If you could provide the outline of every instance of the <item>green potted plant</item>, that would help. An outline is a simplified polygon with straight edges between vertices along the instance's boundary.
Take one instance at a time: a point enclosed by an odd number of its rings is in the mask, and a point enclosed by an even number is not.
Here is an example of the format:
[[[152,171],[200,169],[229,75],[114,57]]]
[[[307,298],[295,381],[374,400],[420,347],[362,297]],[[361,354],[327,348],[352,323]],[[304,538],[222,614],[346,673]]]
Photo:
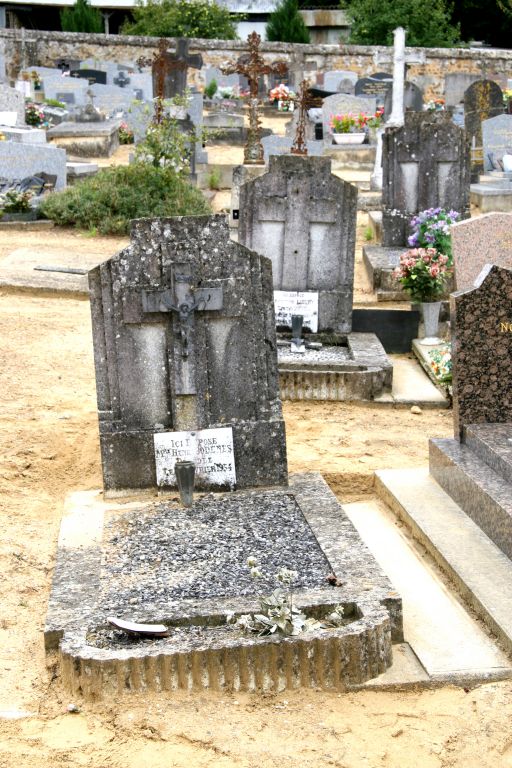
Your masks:
[[[350,113],[344,114],[331,115],[329,124],[335,144],[362,144],[366,136],[366,128],[368,116],[363,113],[356,115]]]
[[[420,343],[424,345],[436,345],[441,342],[437,337],[439,318],[441,303],[440,299],[444,291],[446,279],[451,273],[448,256],[431,247],[408,250],[400,256],[400,264],[394,271],[394,277],[409,294],[412,301],[420,304],[424,324],[425,336]]]

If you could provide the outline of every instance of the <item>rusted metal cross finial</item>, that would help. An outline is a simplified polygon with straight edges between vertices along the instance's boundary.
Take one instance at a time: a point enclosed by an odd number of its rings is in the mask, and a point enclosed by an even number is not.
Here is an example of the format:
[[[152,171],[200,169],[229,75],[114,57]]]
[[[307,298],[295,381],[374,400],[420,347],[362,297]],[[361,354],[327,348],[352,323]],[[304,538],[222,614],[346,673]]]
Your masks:
[[[244,148],[244,164],[264,164],[263,148],[261,144],[261,126],[258,111],[259,102],[258,95],[258,79],[260,75],[273,73],[285,76],[288,70],[287,62],[281,61],[266,63],[260,52],[260,46],[261,38],[256,32],[252,32],[247,38],[249,53],[241,56],[236,63],[220,68],[224,74],[232,74],[236,73],[244,76],[248,79],[250,91],[249,112],[249,126],[247,142]]]
[[[291,151],[292,154],[307,156],[308,155],[305,139],[305,129],[307,110],[322,105],[323,101],[322,97],[313,97],[310,92],[309,82],[304,80],[300,83],[298,96],[291,99],[298,108],[298,118],[296,132],[294,142]]]
[[[161,37],[158,42],[158,51],[151,58],[141,57],[136,61],[140,67],[147,66],[152,66],[153,84],[155,99],[155,114],[153,119],[155,123],[161,123],[163,116],[163,99],[171,98],[184,90],[183,83],[174,83],[175,93],[169,91],[170,86],[169,81],[173,72],[186,71],[189,66],[200,69],[202,65],[202,57],[198,55],[188,55],[189,40],[179,39],[176,44],[176,54],[169,51],[169,40]]]

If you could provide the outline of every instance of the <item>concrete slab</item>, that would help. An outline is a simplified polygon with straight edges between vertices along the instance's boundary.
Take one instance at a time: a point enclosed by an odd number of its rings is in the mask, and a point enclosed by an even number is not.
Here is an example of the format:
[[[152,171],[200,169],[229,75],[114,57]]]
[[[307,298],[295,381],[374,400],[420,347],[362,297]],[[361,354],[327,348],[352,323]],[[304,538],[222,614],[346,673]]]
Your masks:
[[[382,689],[391,689],[413,687],[420,685],[427,685],[431,683],[431,679],[414,652],[408,643],[393,644],[393,665],[384,673],[362,685],[361,688]]]
[[[39,266],[89,270],[105,259],[94,253],[89,255],[75,254],[65,251],[60,251],[42,246],[40,249],[26,248],[20,248],[13,251],[0,262],[0,288],[14,288],[18,290],[59,292],[71,295],[79,295],[88,296],[88,285],[87,276],[61,272],[34,270]]]
[[[374,399],[376,403],[400,405],[417,405],[423,408],[437,407],[442,408],[448,408],[450,404],[449,400],[438,390],[418,363],[412,358],[394,355],[388,355],[393,365],[393,382],[391,394],[384,394]]]
[[[378,494],[393,511],[410,529],[413,536],[421,542],[439,565],[449,576],[464,598],[497,636],[508,652],[512,652],[512,563],[503,553],[440,487],[425,469],[381,470],[376,472],[376,489]]]
[[[499,679],[512,676],[512,665],[503,651],[499,649],[476,620],[472,617],[454,594],[450,592],[438,574],[415,549],[411,542],[396,524],[396,518],[382,502],[375,500],[344,505],[344,510],[386,574],[403,598],[404,636],[432,680],[459,682],[466,679]],[[474,568],[475,557],[470,559]],[[416,497],[421,496],[421,492],[416,491]]]

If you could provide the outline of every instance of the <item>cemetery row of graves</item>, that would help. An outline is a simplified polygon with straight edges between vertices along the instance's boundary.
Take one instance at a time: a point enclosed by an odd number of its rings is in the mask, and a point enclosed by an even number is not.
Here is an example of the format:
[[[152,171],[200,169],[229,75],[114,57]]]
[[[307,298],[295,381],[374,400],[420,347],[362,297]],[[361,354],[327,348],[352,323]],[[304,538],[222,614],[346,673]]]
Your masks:
[[[462,83],[457,104],[425,103],[419,87],[407,81],[404,31],[396,30],[392,73],[371,73],[361,81],[340,70],[291,83],[285,63],[263,58],[257,34],[249,35],[246,54],[205,76],[205,93],[187,89],[187,70],[202,70],[202,56],[189,54],[188,41],[160,41],[157,53],[135,63],[61,62],[54,68],[36,67],[13,88],[2,87],[0,161],[6,219],[21,213],[108,233],[130,233],[130,245],[88,271],[104,498],[80,494],[66,502],[45,632],[45,650],[58,655],[63,682],[73,693],[94,700],[126,690],[279,690],[303,687],[350,690],[391,670],[397,647],[413,647],[416,682],[440,680],[421,644],[408,635],[403,599],[386,568],[320,474],[288,474],[282,401],[369,401],[381,407],[398,404],[392,352],[411,352],[432,378],[437,405],[453,403],[454,437],[430,440],[428,470],[377,472],[375,491],[443,566],[505,650],[492,649],[472,674],[481,679],[510,675],[512,575],[511,426],[509,374],[512,358],[512,122],[507,91],[489,79]],[[362,263],[373,297],[372,309],[354,307],[356,225],[363,212],[375,237],[362,248]],[[457,544],[461,535],[472,553],[498,575],[503,589],[498,601],[488,579],[478,577]],[[113,158],[131,137],[129,163],[99,170],[97,158]],[[243,161],[213,164],[227,145]],[[63,274],[62,284],[77,271],[62,265],[35,268]],[[215,189],[224,185],[226,204],[215,214]],[[278,116],[266,123],[283,127],[275,133],[261,124],[271,110]],[[138,495],[137,505],[122,506],[126,495]],[[164,493],[158,501],[143,499],[142,493]],[[12,210],[21,196],[28,211]],[[405,401],[417,408],[414,391]],[[466,680],[458,667],[454,679]]]

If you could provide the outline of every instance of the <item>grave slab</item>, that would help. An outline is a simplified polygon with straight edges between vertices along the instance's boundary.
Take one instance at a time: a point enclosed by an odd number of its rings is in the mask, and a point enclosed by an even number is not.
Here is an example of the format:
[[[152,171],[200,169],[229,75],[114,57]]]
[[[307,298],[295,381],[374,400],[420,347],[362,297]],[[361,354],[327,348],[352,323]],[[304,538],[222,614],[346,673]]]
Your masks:
[[[75,157],[109,157],[119,148],[119,134],[120,120],[85,123],[75,122],[64,122],[49,129],[47,133],[49,139],[53,144],[66,150],[69,155]]]
[[[190,689],[275,690],[313,686],[344,691],[389,668],[392,660],[391,641],[402,642],[400,598],[375,562],[321,476],[312,474],[293,476],[288,489],[236,493],[196,497],[192,511],[183,509],[172,499],[123,505],[103,504],[95,493],[77,494],[67,499],[45,632],[47,651],[58,649],[65,686],[93,700],[125,691]],[[273,584],[251,580],[245,561],[249,555],[255,556],[270,575],[275,567],[296,565],[300,575],[293,599],[306,610],[313,605],[317,616],[335,601],[346,606],[347,625],[335,630],[316,630],[293,639],[248,637],[224,623],[229,610],[237,615],[258,609],[257,594],[265,594]],[[108,627],[107,617],[113,614],[146,623],[164,623],[171,627],[171,637],[153,640],[124,639]],[[214,584],[202,566],[210,548],[215,548],[221,579]],[[144,534],[148,525],[161,542],[164,537],[178,558],[159,558],[152,538]],[[270,529],[273,541],[283,539],[284,553],[277,554],[266,544]],[[343,586],[329,586],[326,576],[342,574]],[[187,569],[173,569],[187,550]],[[262,525],[266,532],[262,538],[258,532]]]

